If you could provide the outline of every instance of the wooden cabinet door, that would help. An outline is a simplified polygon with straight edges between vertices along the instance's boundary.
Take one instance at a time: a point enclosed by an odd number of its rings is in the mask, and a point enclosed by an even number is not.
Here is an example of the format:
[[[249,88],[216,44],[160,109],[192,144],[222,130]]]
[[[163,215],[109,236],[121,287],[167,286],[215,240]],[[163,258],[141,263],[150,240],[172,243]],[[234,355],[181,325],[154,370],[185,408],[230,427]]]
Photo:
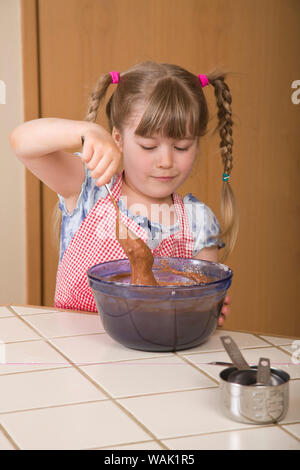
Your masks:
[[[300,78],[299,55],[299,38],[300,2],[295,0],[163,0],[26,0],[22,3],[24,62],[25,117],[57,117],[82,120],[86,113],[89,94],[100,74],[113,70],[124,71],[133,64],[146,60],[179,64],[196,74],[205,73],[218,65],[232,72],[227,79],[232,93],[234,154],[231,184],[237,198],[240,214],[240,231],[235,250],[225,262],[235,271],[230,293],[233,298],[232,313],[226,324],[227,329],[296,336],[300,336],[299,307],[299,192],[300,106],[292,103],[292,82]],[[42,183],[38,197],[39,182],[27,175],[27,201],[35,193],[35,208],[32,214],[28,214],[28,263],[32,260],[35,235],[40,232],[40,253],[28,270],[28,303],[41,303],[48,306],[53,305],[58,252],[51,243],[51,214],[58,197]],[[182,195],[190,191],[211,207],[219,218],[222,169],[218,137],[209,133],[203,140],[195,169],[188,181],[178,190]],[[210,131],[216,126],[216,106],[212,87],[206,87],[205,91],[211,112]],[[99,123],[108,129],[103,108],[99,116]],[[31,75],[38,78],[34,90],[30,81]],[[30,226],[31,217],[35,217],[34,225]]]

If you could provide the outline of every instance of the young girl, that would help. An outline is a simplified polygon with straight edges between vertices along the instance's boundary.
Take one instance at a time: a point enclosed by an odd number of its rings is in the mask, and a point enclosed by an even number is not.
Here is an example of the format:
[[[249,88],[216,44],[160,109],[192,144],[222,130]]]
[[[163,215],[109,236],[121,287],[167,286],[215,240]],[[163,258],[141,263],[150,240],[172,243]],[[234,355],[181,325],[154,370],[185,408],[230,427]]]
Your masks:
[[[121,210],[123,223],[148,244],[154,256],[182,257],[218,261],[218,250],[226,246],[222,262],[232,250],[236,240],[238,228],[238,218],[234,196],[229,184],[229,179],[232,168],[232,132],[231,95],[222,73],[212,73],[208,75],[195,75],[176,65],[148,61],[134,66],[123,73],[110,72],[100,78],[92,94],[89,109],[85,121],[45,118],[27,122],[16,128],[10,136],[11,144],[17,156],[31,172],[58,194],[59,205],[62,215],[59,264],[56,281],[55,304],[57,308],[97,311],[85,271],[92,265],[111,260],[127,258],[115,235],[111,221],[115,221],[116,213],[104,184],[108,185]],[[224,167],[221,210],[223,221],[222,234],[217,220],[211,209],[191,194],[182,198],[175,192],[190,175],[198,148],[200,137],[205,134],[208,121],[208,109],[203,89],[207,85],[213,86],[217,101],[221,152]],[[98,109],[110,86],[115,86],[114,91],[106,106],[110,133],[96,123]],[[226,296],[219,325],[228,314],[231,298]],[[70,154],[63,149],[77,147],[84,141],[82,153]],[[117,174],[121,156],[124,169]]]

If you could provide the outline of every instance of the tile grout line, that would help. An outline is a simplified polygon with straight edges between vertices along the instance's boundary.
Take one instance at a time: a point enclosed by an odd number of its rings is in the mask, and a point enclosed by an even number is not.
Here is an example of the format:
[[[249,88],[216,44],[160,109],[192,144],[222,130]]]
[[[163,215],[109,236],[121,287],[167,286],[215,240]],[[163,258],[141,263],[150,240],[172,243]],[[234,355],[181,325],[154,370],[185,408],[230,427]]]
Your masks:
[[[17,317],[30,316],[49,314],[65,313],[84,314],[92,314],[95,316],[99,315],[97,313],[81,311],[77,311],[62,309],[55,309],[55,307],[40,306],[16,305],[16,307],[24,307],[39,310],[39,313],[31,314],[20,314],[15,311],[12,305],[0,305],[6,308]],[[271,341],[262,337],[267,336],[278,338],[283,338],[290,340],[286,345],[290,344],[296,340],[300,340],[300,336],[299,338],[283,336],[279,336],[277,335],[273,336],[269,334],[259,333],[250,332],[242,330],[229,330],[222,327],[218,327],[215,331],[224,332],[230,332],[251,335],[267,343],[267,345],[278,347],[278,346],[270,342]],[[262,345],[253,347],[254,348],[267,347]],[[104,331],[96,334],[105,334],[107,332]],[[248,346],[242,349],[253,348]],[[4,318],[12,318],[9,316],[7,317],[1,317]],[[196,352],[191,354],[198,354]],[[90,334],[94,334],[96,333],[87,333]],[[46,312],[42,312],[43,309]],[[76,334],[72,336],[77,336]]]
[[[126,395],[114,397],[109,395],[98,383],[93,381],[93,379],[89,377],[85,377],[102,392],[109,396],[105,398],[101,398],[92,400],[72,402],[65,403],[38,407],[33,408],[29,408],[19,409],[7,411],[0,411],[0,416],[2,415],[27,412],[41,410],[45,410],[51,408],[60,408],[70,406],[74,406],[83,404],[94,403],[105,401],[111,401],[118,402],[118,400],[127,400],[139,398],[150,397],[154,397],[177,393],[194,392],[198,391],[199,392],[207,390],[214,390],[218,388],[217,386],[176,390],[167,391],[161,392],[147,393],[143,394],[133,395],[126,396]]]
[[[14,303],[15,304],[8,304],[2,305],[0,306],[13,308],[15,307],[19,308],[19,307],[27,309],[44,310],[47,312],[56,313],[62,313],[60,312],[66,313],[85,314],[89,314],[97,316],[99,314],[96,312],[86,311],[80,310],[76,310],[57,308],[54,306],[44,306],[28,304],[18,304],[18,305]]]
[[[259,339],[263,339],[263,341],[265,341],[272,346],[280,350],[281,351],[291,355],[292,357],[292,354],[291,354],[287,351],[281,349],[281,346],[286,346],[292,344],[293,341],[290,341],[292,342],[285,344],[287,345],[277,345],[271,342],[271,341],[261,337],[257,334],[253,334],[253,335],[258,337]]]
[[[75,368],[88,380],[98,389],[103,393],[122,411],[132,420],[139,426],[156,442],[160,445],[161,445],[163,449],[165,449],[165,445],[158,439],[152,431],[151,431],[141,422],[130,412],[124,407],[113,397],[103,388],[83,371],[81,369],[74,365]]]
[[[266,336],[278,338],[284,338],[289,339],[293,341],[294,340],[300,339],[300,337],[288,336],[275,334],[270,334],[255,332],[251,332],[243,330],[234,330],[224,329],[222,326],[221,328],[217,328],[216,332],[217,331],[223,331],[221,330],[228,332],[232,331],[233,332],[248,334],[259,337],[262,339],[263,336]],[[269,341],[267,340],[266,340],[263,338],[264,341]]]
[[[152,440],[146,440],[144,441],[137,441],[129,443],[116,444],[116,447],[123,447],[127,445],[144,444],[151,443],[154,441]],[[103,450],[107,449],[109,450],[113,450],[112,446],[110,445],[108,446],[102,446],[94,447],[86,449],[84,450]],[[165,449],[164,447],[163,450],[168,450],[165,445]],[[155,450],[162,450],[160,449],[152,449]],[[121,448],[120,450],[122,450]]]
[[[225,352],[225,350],[220,347],[221,348],[207,350],[191,352],[189,353],[178,353],[178,354],[186,356],[193,356],[199,354],[204,354],[220,352]],[[252,349],[268,349],[273,346],[274,348],[275,346],[270,344],[266,344],[266,345],[255,346],[251,346],[239,347],[242,351],[246,351]],[[230,359],[227,360],[230,362]]]
[[[24,323],[28,326],[43,339],[48,339],[38,328],[34,326],[28,321],[26,321],[26,317],[35,317],[39,315],[45,315],[46,313],[19,315],[21,314],[17,314],[10,306],[10,310],[14,315],[14,317],[19,318]],[[71,335],[55,337],[52,339],[57,338],[64,338],[82,336],[96,335],[103,334],[107,334],[104,330],[103,332],[93,333],[85,333],[84,335],[80,334]],[[60,313],[58,312],[48,312],[51,313]],[[7,318],[13,318],[11,317],[4,317]],[[29,341],[31,340],[27,340],[25,341]]]
[[[230,429],[216,431],[202,432],[194,434],[189,434],[182,436],[178,435],[180,436],[162,438],[162,439],[167,440],[178,439],[188,437],[188,438],[192,437],[196,437],[198,436],[200,437],[210,435],[220,434],[234,432],[239,432],[244,431],[255,430],[263,428],[273,428],[275,424],[271,424],[259,425],[258,424],[250,427],[245,427]]]
[[[67,407],[76,406],[88,404],[97,403],[103,402],[103,401],[107,402],[110,400],[107,398],[104,398],[100,399],[85,401],[81,401],[70,403],[66,403],[55,405],[49,405],[45,407],[41,407],[20,409],[1,412],[0,411],[0,416],[11,415],[18,413],[25,413],[38,411],[42,411],[50,409],[62,408]]]
[[[147,433],[151,435],[152,439],[157,443],[162,446],[164,450],[166,447],[150,430],[125,408],[121,404],[96,382],[90,377],[82,370],[71,360],[63,353],[51,343],[48,338],[41,333],[37,330],[28,322],[19,315],[11,308],[7,308],[17,317],[22,319],[21,320],[41,337],[47,344],[58,352],[62,356],[69,361],[72,366],[88,380],[98,389],[120,408],[124,413],[141,427]],[[195,368],[198,371],[205,375],[210,379],[217,383],[218,387],[220,385],[215,379],[207,374],[199,368],[194,364],[190,362],[185,357],[180,355],[175,352],[175,356],[179,357],[188,364]],[[159,393],[126,397],[121,397],[117,399],[142,397],[147,396],[164,394],[188,391],[193,391],[199,389],[191,389],[187,390],[183,390],[162,392]],[[258,349],[262,347],[269,347],[269,344],[274,347],[291,356],[287,351],[282,351],[279,347],[268,342],[266,339],[262,339],[267,343],[267,346],[263,346],[249,347],[252,349]],[[79,403],[72,404],[58,405],[54,407],[72,406]],[[205,388],[200,388],[199,390],[215,388],[217,387],[207,387]],[[284,430],[294,438],[296,436]],[[127,445],[133,443],[123,443],[119,445]],[[258,338],[261,339],[257,334],[251,333],[254,336],[258,336]],[[126,362],[131,360],[117,361],[120,362]],[[40,409],[53,408],[51,407],[44,407]],[[189,355],[197,354],[200,352],[196,352]],[[82,402],[82,404],[87,403],[93,403],[91,402]],[[205,353],[210,352],[215,352],[213,351],[205,351]],[[99,402],[107,400],[105,399],[103,400],[99,400]],[[142,360],[146,358],[137,359],[137,360]],[[54,369],[45,369],[48,371]],[[96,334],[105,334],[105,332],[101,333]],[[29,371],[32,372],[40,372],[38,371]],[[75,335],[78,336],[84,336],[82,335]],[[70,365],[63,368],[69,367],[69,369]],[[181,437],[187,437],[185,436],[178,436]],[[249,349],[249,348],[242,348],[245,349]],[[118,362],[116,361],[110,361],[113,362]],[[230,432],[228,431],[222,431],[225,432]],[[174,439],[172,438],[166,438],[169,439]],[[9,413],[14,413],[13,411]],[[278,425],[279,429],[281,427]],[[94,335],[93,333],[90,335]],[[19,410],[15,412],[21,411]]]
[[[30,323],[23,319],[23,317],[19,315],[10,307],[10,311],[14,314],[15,317],[20,319],[24,324],[32,329],[40,338],[44,338],[42,334],[39,331],[39,330],[32,326]]]
[[[38,411],[42,411],[50,409],[70,407],[73,406],[77,406],[96,403],[107,402],[105,403],[112,402],[119,408],[133,421],[146,432],[146,434],[150,435],[151,441],[155,440],[154,441],[160,445],[164,450],[167,447],[149,430],[147,428],[143,423],[139,422],[137,418],[129,412],[129,411],[116,401],[108,396],[108,398],[103,398],[103,399],[87,401],[54,405],[43,407],[24,409],[0,412],[0,417],[4,415],[12,415],[18,413],[25,413]],[[126,442],[124,443],[120,443],[120,445],[128,445],[132,442]],[[101,388],[97,383],[96,386],[102,392]],[[8,431],[3,427],[7,435]],[[95,385],[91,379],[90,381]],[[107,395],[107,392],[104,393]]]
[[[138,398],[148,397],[152,397],[166,395],[176,393],[180,393],[197,391],[208,390],[216,389],[218,387],[214,385],[213,386],[201,387],[185,389],[175,390],[171,390],[160,392],[148,393],[135,395],[123,396],[115,397],[115,400],[121,400],[126,399],[126,400]]]
[[[260,425],[256,425],[250,428],[240,428],[230,429],[200,433],[192,434],[181,435],[170,437],[165,437],[159,438],[165,441],[169,441],[173,440],[194,437],[201,437],[205,436],[223,434],[227,434],[233,432],[243,432],[266,428],[274,428],[274,426],[281,428],[280,423],[269,423],[271,424]],[[289,431],[283,429],[288,434],[295,439],[300,442],[300,439]],[[101,447],[93,448],[90,450],[97,449],[104,450],[112,446],[105,446]],[[142,443],[153,442],[151,441],[139,441],[131,444],[138,444]],[[299,424],[297,422],[293,424]],[[293,423],[289,423],[288,426]]]
[[[201,366],[197,366],[197,365],[193,363],[188,360],[190,358],[187,356],[193,356],[191,355],[182,356],[178,355],[178,357],[180,357],[186,360],[186,362],[192,366],[212,380],[214,380],[218,385],[219,387],[219,381],[214,377],[208,373],[208,372],[201,369]],[[261,349],[259,348],[250,348],[253,349]],[[276,350],[276,346],[271,345],[275,348]],[[297,378],[293,379],[290,380],[297,380]],[[203,354],[208,354],[205,352],[203,352]],[[286,351],[282,351],[280,352],[285,352],[286,354]],[[207,365],[209,365],[208,363]],[[224,367],[226,367],[225,365]],[[267,348],[268,350],[268,347]],[[177,353],[176,354],[177,356]]]
[[[214,387],[205,387],[193,389],[175,390],[164,392],[145,394],[126,397],[120,397],[116,399],[112,396],[96,382],[83,371],[70,359],[61,351],[46,337],[42,337],[48,345],[49,345],[61,355],[70,362],[71,365],[88,380],[96,386],[102,393],[108,397],[107,399],[99,400],[99,402],[102,401],[110,400],[116,404],[123,412],[146,431],[147,433],[151,435],[152,439],[160,445],[165,449],[165,445],[149,430],[147,428],[144,424],[139,422],[135,416],[133,415],[116,400],[127,399],[141,397],[159,395],[163,395],[171,393],[179,393],[189,391],[202,390],[216,388],[220,384],[214,379],[212,380],[218,384]],[[182,357],[176,353],[173,353],[174,355],[179,357],[198,371],[200,371],[203,375],[207,375],[210,380],[211,376],[208,375],[194,364],[189,362],[185,357]],[[39,409],[44,409],[57,407],[70,406],[79,404],[92,403],[93,401],[89,402],[85,402],[51,406],[41,408]],[[20,410],[8,412],[6,413],[24,412],[34,410],[30,409],[28,410]],[[121,362],[126,362],[131,360],[118,361]],[[142,358],[137,360],[142,360],[146,358]],[[27,324],[27,323],[24,319],[24,323]],[[32,372],[39,372],[37,371],[29,371]],[[116,360],[111,362],[117,362]],[[122,445],[126,445],[123,442]]]
[[[28,322],[17,314],[13,312],[16,317],[19,318],[36,333],[40,336],[40,338],[31,340],[8,342],[5,344],[15,344],[23,342],[38,341],[42,340],[52,347],[55,351],[60,353],[63,357],[69,361],[68,357],[61,352],[55,345],[51,343],[51,340],[66,338],[69,338],[85,336],[95,336],[99,334],[109,336],[105,331],[102,333],[91,333],[82,335],[62,336],[50,338],[46,336],[35,327]],[[119,361],[109,361],[104,363],[124,362],[128,362],[133,359],[126,359]],[[148,359],[159,357],[168,357],[163,355],[153,355]],[[144,360],[149,358],[138,358],[134,360]],[[167,355],[173,357],[171,353]],[[10,316],[5,318],[11,318]],[[90,365],[96,365],[95,363]],[[73,362],[72,360],[72,364],[74,364]],[[31,315],[34,316],[36,315]],[[103,363],[98,363],[101,364]]]
[[[1,377],[5,377],[14,375],[23,374],[35,373],[42,372],[54,371],[64,369],[69,369],[73,366],[70,364],[68,365],[48,368],[42,369],[27,370],[14,372],[10,372],[2,374],[0,374],[0,380],[1,378]]]
[[[160,445],[161,445],[164,450],[165,448],[164,444],[160,442],[156,436],[149,430],[147,428],[143,423],[139,422],[135,416],[133,415],[125,408],[112,397],[101,387],[95,382],[83,371],[79,368],[65,355],[60,351],[52,344],[49,342],[48,338],[40,335],[42,334],[31,325],[29,324],[30,328],[34,331],[46,341],[48,345],[49,345],[53,348],[61,355],[70,362],[75,369],[91,383],[114,403],[122,411],[131,419],[138,425],[153,439]],[[13,314],[19,318],[28,326],[28,323],[20,316],[15,313],[11,307],[10,308]]]
[[[21,317],[21,320],[35,332],[41,337],[32,341],[39,341],[43,340],[51,347],[63,357],[69,361],[67,365],[62,367],[47,369],[45,371],[49,370],[53,370],[65,368],[72,366],[79,370],[81,366],[78,366],[71,360],[58,348],[53,344],[52,345],[51,340],[60,339],[61,337],[48,338],[42,333]],[[175,356],[180,358],[213,381],[219,386],[219,382],[212,376],[211,376],[193,363],[188,360],[187,356],[192,356],[196,354],[205,354],[220,350],[214,350],[212,351],[207,351],[191,353],[186,355],[178,354],[178,352],[174,352],[167,356],[158,356],[160,357],[171,357]],[[125,360],[113,361],[108,362],[113,363],[129,362],[133,359],[126,359]],[[266,346],[262,346],[267,348],[271,346],[279,349],[281,349],[271,343]],[[249,347],[243,349],[260,349],[261,346],[255,346],[257,347]],[[147,360],[149,358],[136,358],[137,361]],[[14,312],[12,308],[10,307],[12,311],[16,317],[20,318],[20,315]],[[106,332],[94,334],[94,332],[88,335],[108,334]],[[12,374],[23,373],[28,373],[25,371],[19,371]],[[39,372],[42,370],[33,370],[35,371],[28,371],[28,372]],[[283,352],[291,356],[287,351],[280,351]],[[74,335],[71,336],[65,336],[68,338],[74,337]],[[99,363],[100,364],[108,364],[107,362]],[[251,334],[254,336],[258,336],[257,334]],[[3,375],[12,375],[10,374],[0,374]],[[168,392],[159,392],[162,393],[170,393]],[[75,335],[76,336],[84,336],[82,335]],[[157,356],[151,356],[156,358]],[[92,365],[98,365],[96,364],[91,364]],[[30,316],[35,316],[34,314]],[[85,364],[88,366],[89,364]],[[155,395],[158,393],[154,393]]]
[[[14,450],[20,450],[20,448],[13,439],[8,432],[0,422],[0,431],[2,431],[4,435],[10,443],[14,448]]]
[[[269,424],[260,425],[258,424],[256,425],[252,427],[252,426],[248,428],[241,427],[241,428],[230,429],[215,431],[206,432],[193,434],[188,434],[169,437],[165,437],[159,438],[165,441],[170,441],[170,440],[186,438],[195,437],[200,437],[210,435],[222,434],[226,433],[237,432],[243,432],[266,428],[274,428],[274,426],[279,423],[271,423]],[[103,449],[111,447],[112,446],[105,446],[101,447],[97,447],[97,449]],[[138,441],[135,443],[144,443],[151,442],[153,441]],[[296,436],[291,433],[287,432],[289,434],[294,438],[296,437],[297,438],[295,439],[300,441]],[[297,422],[293,424],[298,424],[298,422]],[[122,444],[123,445],[121,446],[126,445],[128,444]],[[293,423],[289,423],[288,425],[292,424]],[[276,426],[279,427],[281,426]]]
[[[291,436],[299,442],[300,442],[300,438],[298,437],[290,431],[284,428],[283,426],[289,425],[290,424],[285,424],[277,423],[279,428],[281,429],[289,435]],[[294,423],[297,424],[299,423]]]
[[[205,371],[201,369],[195,364],[194,363],[189,361],[188,358],[184,357],[181,358],[188,364],[208,378],[216,383],[219,388],[219,382],[212,376],[211,376]],[[215,388],[213,387],[206,387],[209,388]],[[179,356],[177,357],[182,357],[180,356]]]
[[[281,426],[277,423],[269,423],[271,424],[254,425],[250,427],[244,428],[240,428],[230,429],[215,431],[192,434],[181,436],[162,438],[164,441],[168,441],[174,439],[179,439],[188,437],[195,437],[199,436],[200,437],[210,435],[214,435],[227,433],[234,432],[243,432],[266,428],[275,428],[273,427],[281,428]],[[296,436],[289,432],[287,432],[287,433],[298,441],[300,441],[300,439],[296,437]],[[298,425],[298,422],[294,423]],[[289,423],[290,424],[285,424],[287,425],[291,424]]]
[[[104,334],[108,335],[105,331],[101,333],[90,333],[83,335],[78,335],[66,336],[60,337],[48,338],[41,332],[24,319],[21,315],[16,313],[11,306],[6,306],[11,313],[13,313],[15,317],[20,318],[23,323],[30,327],[34,332],[38,334],[40,338],[36,339],[6,343],[7,344],[17,343],[21,342],[38,341],[44,340],[49,345],[53,348],[61,355],[69,360],[65,355],[51,343],[51,340],[63,338],[68,338],[93,335]],[[218,384],[219,384],[214,377],[211,376],[191,362],[186,360],[186,356],[192,356],[196,354],[205,354],[213,352],[219,352],[224,350],[219,350],[205,351],[190,353],[185,355],[177,353],[176,351],[171,354],[171,358],[174,355],[181,358],[190,365],[192,366],[205,375],[210,379],[214,380]],[[242,349],[256,349],[273,347],[277,349],[291,357],[293,355],[287,351],[283,350],[278,346],[261,337],[256,333],[247,333],[267,343],[266,347],[265,345],[251,347],[239,348]],[[132,359],[117,361],[110,361],[110,363],[119,362],[128,362]],[[145,360],[145,358],[136,358],[137,361],[141,360]],[[58,369],[69,367],[68,365],[61,367]],[[25,315],[28,316],[34,316],[38,314],[33,314],[31,315]],[[28,371],[31,372],[38,372],[39,370],[35,371]],[[73,362],[72,360],[73,366],[77,367]],[[53,311],[52,313],[57,313],[59,312]],[[44,369],[47,370],[54,370],[53,369]],[[9,374],[1,374],[4,375],[11,375]],[[24,373],[23,372],[15,372],[18,373]],[[156,355],[151,357],[157,357]],[[158,357],[164,357],[163,355]],[[98,364],[104,364],[103,362]],[[4,317],[7,318],[12,318],[10,317]]]
[[[270,343],[275,348],[286,355],[290,358],[294,357],[293,356],[293,354],[288,351],[284,349],[283,350],[283,346],[286,346],[291,344],[291,343],[284,345],[277,345]],[[291,365],[300,365],[300,361],[298,364],[293,364],[295,363],[288,364],[288,366]],[[297,380],[295,379],[290,379],[293,380]]]
[[[151,439],[154,440],[163,446],[163,445],[153,433],[142,423],[133,415],[125,408],[112,397],[109,393],[90,377],[82,370],[69,358],[45,337],[46,342],[54,349],[66,359],[70,362],[73,367],[83,376],[99,390],[120,409],[130,418],[144,430],[148,434],[150,434]],[[98,401],[103,401],[102,399]]]
[[[85,367],[101,365],[101,366],[118,364],[122,364],[131,363],[133,359],[127,359],[110,361],[96,362],[91,363],[85,362],[81,363],[72,363],[68,356],[63,356],[64,353],[57,347],[51,343],[52,339],[47,340],[45,337],[40,340],[34,340],[37,341],[42,341],[50,346],[57,352],[64,357],[68,359],[68,362],[64,363],[55,363],[58,367],[53,367],[42,369],[21,370],[16,372],[11,372],[0,374],[0,377],[10,375],[33,373],[56,370],[73,367],[73,364],[78,368]],[[148,358],[135,358],[134,361],[140,362],[146,360],[155,358],[155,356]],[[40,365],[44,363],[32,363],[34,365]],[[31,365],[31,363],[23,363],[26,365]],[[158,358],[162,358],[165,356],[158,356]],[[14,344],[19,344],[19,342],[15,342]],[[11,344],[13,343],[5,343],[7,344]],[[18,365],[18,363],[15,364]],[[22,363],[19,364],[22,365]]]
[[[28,317],[34,317],[37,315],[43,315],[46,313],[32,314],[21,315],[14,311],[11,306],[6,306],[7,309],[13,313],[15,317],[19,318],[36,333],[43,339],[49,339],[41,332],[39,330],[24,319],[23,316]],[[239,349],[257,349],[264,348],[275,347],[279,349],[280,348],[269,341],[262,338],[256,333],[248,333],[241,331],[233,331],[234,334],[235,332],[252,335],[265,342],[266,342],[266,345],[254,346],[247,346],[243,348],[242,347]],[[57,339],[66,338],[95,335],[103,334],[108,335],[105,331],[98,333],[85,333],[84,335],[80,334],[54,337],[50,339]],[[213,352],[217,352],[224,351],[221,347],[220,349],[216,349],[204,351],[197,351],[186,354],[187,355],[203,354]],[[14,343],[33,341],[37,341],[40,339],[33,339],[31,340],[17,341],[11,342],[7,342],[7,344]],[[58,311],[49,311],[49,313],[61,313]],[[73,313],[72,311],[68,312],[63,311],[62,313]],[[178,356],[180,357],[185,353],[179,353]],[[3,317],[6,318],[13,318],[11,317]],[[223,330],[226,331],[231,331],[233,330]],[[282,351],[286,353],[288,351]]]
[[[19,344],[31,342],[36,342],[41,341],[45,339],[44,337],[39,337],[41,338],[34,338],[25,340],[15,341],[7,341],[4,343],[8,345],[15,344]]]
[[[271,428],[291,425],[292,424],[300,424],[300,421],[295,421],[282,424],[278,423],[273,423],[262,425],[256,425],[250,428],[244,428],[244,427],[232,429],[228,429],[192,434],[188,434],[169,437],[156,438],[154,434],[151,440],[131,442],[123,442],[115,445],[120,446],[131,445],[135,443],[142,443],[153,442],[153,440],[160,445],[161,445],[164,450],[170,450],[161,440],[169,441],[168,440],[185,438],[210,435],[228,433],[233,432],[248,431],[254,429]],[[86,404],[99,403],[103,401],[107,402],[109,401],[114,401],[113,397],[111,400],[108,399],[96,400],[81,402],[71,403],[60,405],[56,405],[31,409],[21,410],[6,412],[0,414],[8,414],[21,413],[31,411],[36,411],[48,409],[59,408],[82,405]],[[285,432],[298,441],[300,441],[295,435],[283,428],[282,428]],[[88,449],[103,449],[108,448],[113,446],[109,445],[107,446],[99,446]],[[3,428],[4,433],[8,438],[10,437],[8,433],[4,427]],[[14,446],[18,446],[14,442],[12,438],[10,438]],[[133,419],[136,423],[136,419],[132,418],[129,411],[129,417]],[[170,393],[174,393],[172,392],[166,392],[163,394]],[[138,422],[137,420],[137,424],[142,425]],[[146,431],[150,431],[146,428],[145,426]],[[186,389],[181,392],[187,391]],[[125,413],[127,410],[125,407]],[[131,398],[136,398],[134,397],[128,397]],[[121,407],[123,411],[123,407],[121,406]],[[1,431],[1,424],[0,429]]]
[[[285,345],[277,345],[270,343],[275,348],[286,355],[290,358],[292,358],[294,354],[284,349],[283,350],[283,346],[287,346],[293,343],[289,343]],[[293,365],[300,365],[300,362],[297,363],[299,364],[295,364],[291,362],[291,363],[286,366]],[[293,379],[289,379],[292,380],[296,380],[299,378],[295,378]],[[267,339],[266,341],[268,341]]]
[[[288,355],[292,358],[293,357],[293,353],[290,352],[282,348],[284,347],[281,346],[288,346],[286,345],[281,345],[276,347],[282,352]],[[300,362],[297,363],[299,364],[293,364],[296,365],[300,365]]]

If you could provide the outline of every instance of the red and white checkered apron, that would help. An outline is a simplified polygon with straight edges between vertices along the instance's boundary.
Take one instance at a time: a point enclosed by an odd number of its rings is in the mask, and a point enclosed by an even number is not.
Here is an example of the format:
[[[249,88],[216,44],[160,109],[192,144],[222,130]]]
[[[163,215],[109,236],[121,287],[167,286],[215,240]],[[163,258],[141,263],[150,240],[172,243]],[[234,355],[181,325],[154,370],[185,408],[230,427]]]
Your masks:
[[[87,215],[72,239],[63,256],[57,270],[55,298],[54,305],[58,308],[98,312],[97,310],[92,291],[88,283],[87,270],[94,265],[113,260],[128,258],[115,236],[116,212],[108,194],[105,199],[101,198]],[[194,242],[182,199],[177,193],[173,193],[173,202],[179,225],[179,231],[162,240],[156,248],[152,250],[153,256],[170,257],[192,258]],[[120,213],[121,220],[135,235],[147,243],[147,232],[134,221],[124,214]],[[123,170],[119,174],[117,179],[111,191],[115,199],[119,200],[123,179]]]

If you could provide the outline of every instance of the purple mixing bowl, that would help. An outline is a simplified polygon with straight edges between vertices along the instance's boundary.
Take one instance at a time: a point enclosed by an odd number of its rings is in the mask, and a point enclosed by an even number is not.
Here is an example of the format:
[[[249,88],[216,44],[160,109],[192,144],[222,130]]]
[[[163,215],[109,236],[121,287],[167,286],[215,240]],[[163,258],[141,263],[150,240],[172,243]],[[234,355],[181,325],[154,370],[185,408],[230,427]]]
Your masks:
[[[232,283],[233,271],[226,265],[201,260],[180,258],[164,258],[156,257],[154,261],[153,270],[155,277],[158,281],[166,281],[171,283],[175,281],[188,282],[188,279],[168,272],[159,272],[160,260],[168,260],[169,267],[182,271],[200,272],[211,278],[212,282],[204,284],[185,286],[152,286],[130,285],[130,277],[122,282],[115,282],[107,280],[113,276],[132,272],[129,261],[125,259],[107,262],[93,266],[87,271],[88,281],[93,293],[96,305],[106,331],[113,339],[130,348],[148,351],[173,351],[191,348],[203,343],[216,329],[226,293]]]

